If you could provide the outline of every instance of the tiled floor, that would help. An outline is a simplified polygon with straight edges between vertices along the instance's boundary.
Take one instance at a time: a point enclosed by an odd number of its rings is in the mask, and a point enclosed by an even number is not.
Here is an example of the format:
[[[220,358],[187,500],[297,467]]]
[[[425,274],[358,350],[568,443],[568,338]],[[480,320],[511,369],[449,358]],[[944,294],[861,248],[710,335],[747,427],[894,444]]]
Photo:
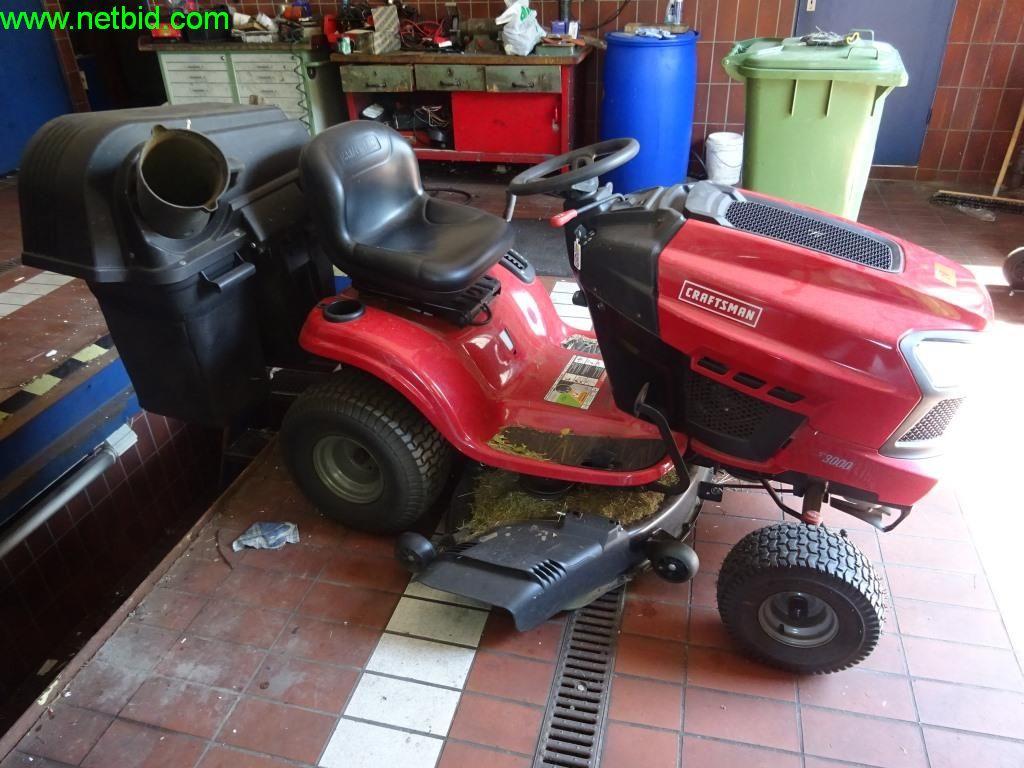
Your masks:
[[[162,766],[210,768],[292,766],[530,766],[563,629],[560,618],[520,635],[508,619],[411,585],[391,557],[391,541],[345,531],[316,515],[289,482],[272,451],[221,501],[194,543],[80,672],[55,691],[3,766]],[[755,767],[1018,768],[1024,764],[1024,635],[1006,627],[1017,592],[1003,587],[1005,568],[978,537],[979,525],[1012,526],[1011,501],[983,516],[959,503],[950,484],[932,494],[897,532],[882,536],[852,518],[827,511],[826,523],[844,526],[886,577],[890,616],[879,649],[859,668],[831,676],[802,678],[763,667],[738,654],[721,627],[715,607],[715,573],[729,546],[749,531],[782,516],[763,495],[729,492],[721,505],[707,505],[695,535],[703,570],[690,585],[671,585],[645,575],[630,587],[618,649],[602,765],[653,768]],[[918,184],[872,183],[862,218],[981,267],[995,267],[998,256],[1024,240],[1024,219],[1003,215],[991,225],[922,202],[931,190]],[[276,552],[227,553],[228,543],[253,520],[297,521],[303,541]],[[994,294],[1005,320],[1019,322],[1024,312],[997,287]],[[501,198],[484,192],[477,202],[496,208]],[[1006,456],[1020,458],[1018,431]]]

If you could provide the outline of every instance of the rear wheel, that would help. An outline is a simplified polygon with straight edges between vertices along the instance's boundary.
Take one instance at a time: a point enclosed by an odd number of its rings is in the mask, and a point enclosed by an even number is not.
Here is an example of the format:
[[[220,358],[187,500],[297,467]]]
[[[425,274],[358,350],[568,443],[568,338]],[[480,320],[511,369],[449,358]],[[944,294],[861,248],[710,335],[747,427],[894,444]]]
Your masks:
[[[1011,288],[1015,290],[1024,290],[1024,247],[1016,249],[1010,253],[1004,263],[1003,268],[1004,275]]]
[[[868,559],[841,534],[823,527],[800,524],[777,524],[757,530],[744,537],[727,555],[718,578],[718,606],[723,621],[734,638],[750,654],[774,666],[800,673],[829,673],[855,665],[869,655],[879,640],[884,616],[881,582]]]
[[[405,399],[381,381],[354,369],[346,369],[303,393],[290,408],[282,424],[281,441],[285,459],[299,488],[327,515],[350,528],[377,533],[391,533],[406,530],[430,508],[445,484],[451,461],[451,448],[433,426]]]

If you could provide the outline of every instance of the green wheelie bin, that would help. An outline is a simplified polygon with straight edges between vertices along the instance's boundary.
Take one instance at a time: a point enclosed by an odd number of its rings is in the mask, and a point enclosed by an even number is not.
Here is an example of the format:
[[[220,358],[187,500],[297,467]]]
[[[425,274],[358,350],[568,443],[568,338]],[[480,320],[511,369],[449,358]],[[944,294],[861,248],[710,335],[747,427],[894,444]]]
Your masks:
[[[897,50],[887,43],[875,41],[873,31],[857,30],[845,35],[813,35],[802,38],[759,38],[737,42],[721,64],[732,78],[746,82],[746,130],[744,142],[743,187],[811,206],[856,220],[868,177],[885,98],[896,87],[907,85],[908,76]]]

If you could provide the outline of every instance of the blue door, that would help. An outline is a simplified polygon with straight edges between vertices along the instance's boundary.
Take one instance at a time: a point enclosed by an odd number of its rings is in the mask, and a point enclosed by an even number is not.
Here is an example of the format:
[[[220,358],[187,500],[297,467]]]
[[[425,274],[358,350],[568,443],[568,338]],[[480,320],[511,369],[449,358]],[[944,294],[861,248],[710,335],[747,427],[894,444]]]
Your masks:
[[[909,75],[908,87],[895,89],[886,100],[874,157],[874,164],[891,165],[916,165],[920,155],[956,0],[807,0],[798,0],[797,35],[808,34],[817,28],[842,34],[854,28],[875,30],[875,38],[892,44],[898,49]]]
[[[71,107],[51,30],[30,30],[0,31],[0,134],[0,175],[18,168],[25,143],[43,123],[56,116],[69,112]],[[38,0],[4,0],[2,11],[40,11],[42,7]]]

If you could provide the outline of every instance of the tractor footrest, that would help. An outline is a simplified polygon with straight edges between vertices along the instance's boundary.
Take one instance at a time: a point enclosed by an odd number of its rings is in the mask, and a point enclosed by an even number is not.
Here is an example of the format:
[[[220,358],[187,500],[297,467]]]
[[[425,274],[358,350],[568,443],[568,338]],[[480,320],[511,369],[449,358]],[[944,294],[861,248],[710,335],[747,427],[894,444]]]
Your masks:
[[[642,548],[631,545],[631,537],[621,526],[602,516],[570,514],[558,521],[532,521],[503,526],[474,539],[443,550],[416,578],[427,586],[504,608],[510,612],[518,629],[524,631],[534,627],[561,611],[575,609],[623,583],[646,558]]]

